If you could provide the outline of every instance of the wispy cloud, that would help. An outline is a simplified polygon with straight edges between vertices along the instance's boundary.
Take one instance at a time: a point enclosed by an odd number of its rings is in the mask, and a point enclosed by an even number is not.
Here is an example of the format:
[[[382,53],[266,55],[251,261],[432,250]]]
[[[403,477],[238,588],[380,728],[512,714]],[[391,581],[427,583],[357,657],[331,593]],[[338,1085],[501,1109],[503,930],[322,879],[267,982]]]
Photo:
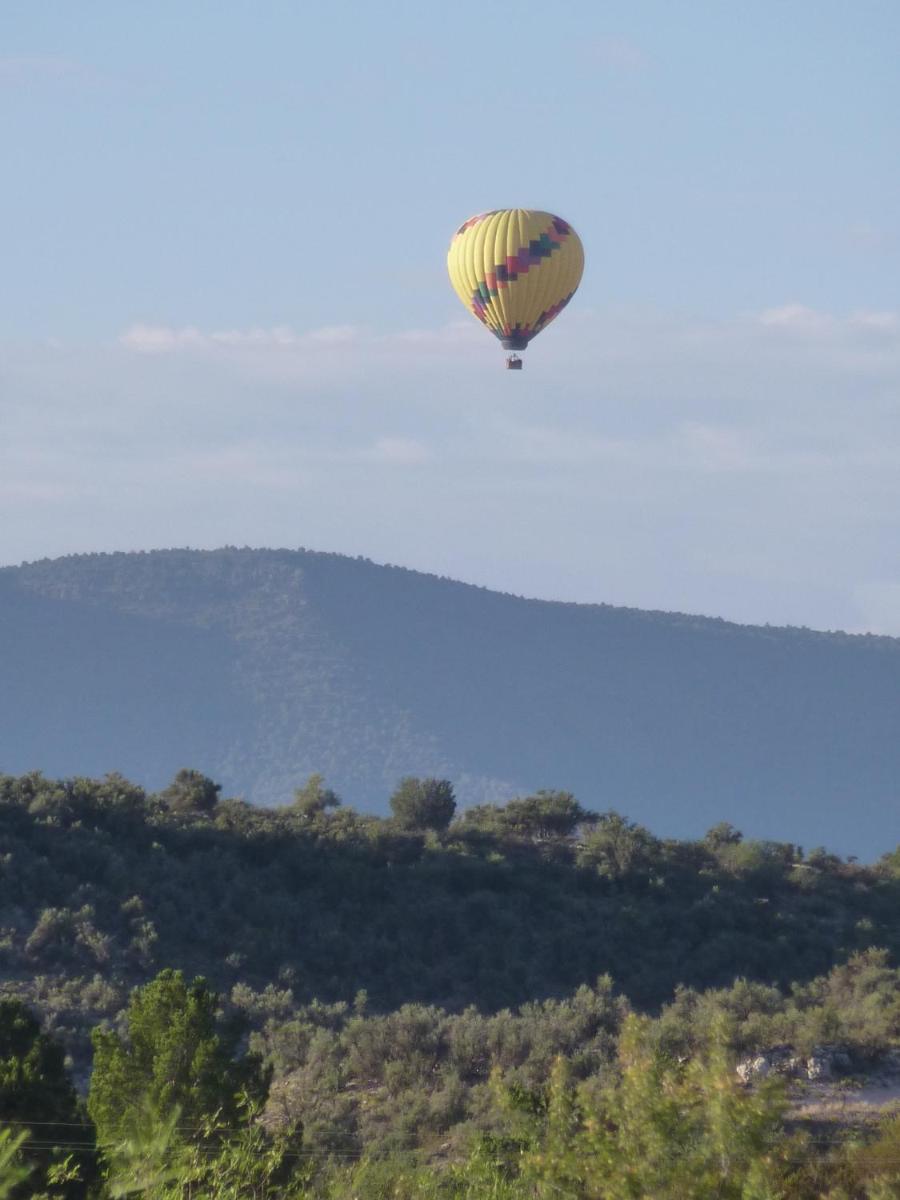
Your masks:
[[[96,72],[86,64],[64,56],[44,55],[22,55],[18,56],[0,56],[0,87],[21,87],[39,84],[82,83],[95,82],[97,78]]]
[[[814,336],[827,335],[836,331],[841,332],[851,331],[855,328],[872,330],[892,334],[900,332],[900,313],[893,311],[855,311],[846,316],[841,317],[797,303],[793,303],[764,310],[759,316],[760,325],[774,329],[782,329]]]
[[[288,326],[205,331],[193,326],[176,327],[136,322],[121,333],[118,340],[127,349],[138,353],[167,354],[183,351],[207,351],[228,350],[275,352],[337,347],[343,350],[352,346],[375,348],[398,346],[414,346],[422,348],[444,347],[477,340],[478,329],[469,322],[455,321],[441,330],[417,329],[402,330],[382,335],[375,335],[369,330],[353,325],[328,326],[300,332]]]
[[[849,319],[849,325],[885,333],[894,334],[900,333],[900,313],[893,311],[865,311],[852,314]]]
[[[757,429],[693,422],[686,422],[658,432],[643,431],[639,434],[616,438],[542,425],[510,424],[491,451],[499,458],[558,466],[619,467],[641,471],[651,471],[697,476],[702,474],[785,475],[817,469],[827,465],[830,456],[816,450],[780,445]]]
[[[764,310],[759,316],[759,323],[766,327],[811,333],[824,332],[834,324],[834,319],[828,314],[823,313],[801,304],[793,303]]]
[[[204,332],[193,326],[179,328],[166,326],[135,323],[120,335],[119,342],[128,349],[138,353],[163,354],[187,350],[214,350],[218,348],[261,350],[285,350],[317,345],[346,345],[358,339],[360,331],[351,326],[335,326],[314,330],[301,334],[286,326],[264,328],[238,329]]]
[[[313,545],[410,564],[516,591],[714,612],[744,620],[784,620],[835,627],[883,628],[894,593],[864,590],[881,573],[885,546],[900,542],[900,313],[876,309],[834,314],[791,300],[739,318],[701,321],[640,310],[574,311],[529,349],[521,376],[503,371],[501,350],[474,321],[381,334],[360,327],[205,329],[195,324],[135,323],[107,347],[41,346],[4,348],[0,417],[0,561],[89,548],[233,542]]]

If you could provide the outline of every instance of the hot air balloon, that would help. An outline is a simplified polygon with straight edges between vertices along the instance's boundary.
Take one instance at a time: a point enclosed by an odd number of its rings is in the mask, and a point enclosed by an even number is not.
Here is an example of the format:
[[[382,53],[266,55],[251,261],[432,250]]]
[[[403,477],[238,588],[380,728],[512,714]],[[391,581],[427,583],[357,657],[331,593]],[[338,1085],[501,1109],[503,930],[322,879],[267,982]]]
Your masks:
[[[466,307],[498,338],[505,349],[514,352],[507,358],[507,368],[521,369],[522,361],[515,352],[523,350],[559,313],[570,301],[581,280],[585,258],[579,237],[567,222],[548,212],[519,209],[490,211],[471,217],[455,232],[448,254],[448,269],[453,287]]]

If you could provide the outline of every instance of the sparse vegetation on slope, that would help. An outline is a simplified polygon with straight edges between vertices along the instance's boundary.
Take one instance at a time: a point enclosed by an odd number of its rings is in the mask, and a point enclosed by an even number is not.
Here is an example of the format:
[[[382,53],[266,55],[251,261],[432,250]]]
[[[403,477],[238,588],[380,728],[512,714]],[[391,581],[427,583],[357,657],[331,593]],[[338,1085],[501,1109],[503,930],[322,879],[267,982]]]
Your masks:
[[[2,983],[0,1114],[12,1121],[0,1157],[16,1196],[146,1195],[169,1200],[194,1195],[343,1200],[359,1195],[521,1200],[568,1191],[586,1197],[750,1195],[863,1200],[894,1194],[896,1129],[832,1129],[823,1149],[814,1120],[786,1115],[785,1082],[740,1083],[737,1060],[771,1049],[810,1062],[832,1045],[851,1074],[894,1060],[900,1037],[900,972],[892,967],[900,877],[894,852],[870,867],[790,844],[752,842],[723,822],[694,843],[661,839],[615,812],[590,813],[568,792],[548,791],[459,813],[447,780],[407,777],[388,798],[391,819],[361,814],[344,805],[321,776],[312,776],[281,808],[263,809],[226,798],[202,772],[184,769],[156,795],[121,778],[50,780],[38,775],[0,777]],[[87,1110],[71,1089],[49,1036],[62,1039]],[[40,1034],[21,1002],[39,1012],[47,1033]]]
[[[294,1002],[349,1002],[363,990],[375,1012],[411,1003],[487,1011],[568,994],[608,973],[633,1004],[651,1008],[669,1001],[676,987],[727,987],[738,975],[771,986],[807,981],[873,944],[897,951],[900,881],[893,855],[870,867],[788,844],[749,841],[722,825],[695,843],[662,839],[616,813],[587,814],[569,793],[545,792],[500,806],[483,806],[450,820],[453,792],[439,781],[405,779],[392,799],[399,816],[385,820],[344,807],[318,778],[298,790],[296,801],[269,810],[218,797],[214,784],[200,773],[184,771],[162,793],[149,795],[120,777],[55,781],[35,775],[0,777],[2,957],[6,985],[37,1005],[75,1047],[95,1020],[120,1010],[128,990],[166,965],[204,974],[224,994],[241,984],[259,991],[271,984],[289,990]]]

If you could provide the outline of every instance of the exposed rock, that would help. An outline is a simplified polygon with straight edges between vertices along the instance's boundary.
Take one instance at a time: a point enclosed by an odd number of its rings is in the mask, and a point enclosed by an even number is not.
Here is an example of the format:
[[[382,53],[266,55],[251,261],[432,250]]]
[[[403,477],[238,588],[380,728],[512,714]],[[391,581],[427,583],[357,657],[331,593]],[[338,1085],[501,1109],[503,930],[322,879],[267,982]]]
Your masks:
[[[814,1052],[806,1061],[806,1072],[807,1078],[811,1081],[818,1081],[831,1079],[833,1074],[832,1061],[831,1057],[827,1054]]]
[[[771,1067],[766,1055],[761,1055],[740,1061],[737,1065],[736,1072],[741,1082],[747,1084],[753,1079],[764,1078],[769,1074]]]
[[[805,1078],[811,1081],[823,1081],[832,1079],[836,1075],[847,1074],[853,1069],[853,1057],[846,1047],[838,1045],[824,1045],[813,1047],[811,1054],[805,1057],[797,1054],[791,1046],[782,1045],[769,1048],[739,1062],[736,1067],[737,1076],[744,1084],[774,1074],[795,1078]]]
[[[764,1078],[773,1073],[782,1074],[789,1074],[788,1064],[795,1061],[792,1057],[792,1049],[788,1046],[776,1046],[744,1060],[737,1064],[736,1073],[742,1082],[747,1083],[754,1079]]]

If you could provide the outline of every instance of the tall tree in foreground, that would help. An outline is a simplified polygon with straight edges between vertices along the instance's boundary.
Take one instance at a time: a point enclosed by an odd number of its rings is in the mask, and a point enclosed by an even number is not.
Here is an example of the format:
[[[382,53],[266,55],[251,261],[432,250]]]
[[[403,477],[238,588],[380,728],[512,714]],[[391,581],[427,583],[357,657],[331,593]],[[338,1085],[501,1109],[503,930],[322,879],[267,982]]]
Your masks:
[[[554,1197],[564,1195],[590,1200],[781,1200],[790,1195],[808,1195],[786,1189],[792,1158],[803,1148],[783,1131],[784,1106],[778,1085],[768,1081],[751,1090],[740,1086],[728,1057],[723,1030],[714,1031],[708,1051],[687,1064],[668,1058],[654,1044],[648,1018],[627,1016],[620,1038],[617,1069],[575,1087],[566,1060],[558,1060],[548,1087],[529,1094],[519,1087],[508,1090],[507,1107],[511,1115],[506,1141],[488,1134],[458,1180],[471,1186],[471,1196]]]
[[[176,1106],[166,1118],[148,1115],[140,1128],[106,1150],[106,1194],[113,1200],[139,1200],[190,1200],[193,1196],[200,1200],[312,1200],[306,1187],[312,1165],[300,1156],[300,1137],[294,1130],[268,1135],[259,1119],[261,1109],[244,1095],[240,1100],[239,1124],[218,1116],[205,1119],[185,1136],[180,1111]]]
[[[14,1133],[8,1128],[2,1128],[0,1132],[0,1200],[10,1200],[17,1195],[26,1194],[18,1190],[31,1173],[30,1168],[22,1160],[21,1150],[27,1139],[27,1132]]]
[[[217,1113],[223,1121],[236,1123],[239,1115],[239,1095],[246,1095],[251,1102],[261,1102],[267,1093],[269,1076],[255,1055],[235,1056],[239,1030],[225,1028],[216,1018],[217,998],[201,977],[188,984],[180,971],[165,970],[148,984],[134,991],[127,1010],[125,1036],[103,1029],[94,1030],[94,1065],[88,1100],[89,1113],[96,1124],[99,1144],[109,1146],[134,1136],[146,1121],[165,1121],[178,1109],[182,1128],[194,1130]]]

